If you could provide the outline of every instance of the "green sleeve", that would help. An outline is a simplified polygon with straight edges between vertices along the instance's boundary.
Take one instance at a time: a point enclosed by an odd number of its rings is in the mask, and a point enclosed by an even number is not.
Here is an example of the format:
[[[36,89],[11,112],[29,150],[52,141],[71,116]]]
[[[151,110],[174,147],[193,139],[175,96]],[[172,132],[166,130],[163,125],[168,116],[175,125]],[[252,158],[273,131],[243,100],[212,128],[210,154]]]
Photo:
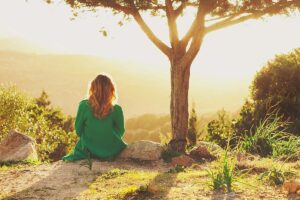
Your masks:
[[[83,101],[82,100],[79,104],[77,111],[75,122],[75,127],[76,133],[79,137],[83,134],[84,130],[85,117],[84,112],[85,114],[85,104],[84,106],[85,102]]]
[[[116,111],[115,109],[114,122],[114,124],[115,130],[118,136],[122,137],[125,131],[124,122],[124,118],[122,108],[120,106],[116,105],[115,107]]]

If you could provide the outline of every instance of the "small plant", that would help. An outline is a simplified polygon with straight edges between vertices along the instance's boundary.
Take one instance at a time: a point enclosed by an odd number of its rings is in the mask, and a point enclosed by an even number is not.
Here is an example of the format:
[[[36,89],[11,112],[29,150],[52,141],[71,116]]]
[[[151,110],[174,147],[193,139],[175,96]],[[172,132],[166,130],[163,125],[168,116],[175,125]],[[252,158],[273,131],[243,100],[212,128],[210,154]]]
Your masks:
[[[234,164],[233,164],[230,162],[226,150],[224,157],[224,159],[222,165],[222,170],[221,170],[216,173],[213,173],[215,172],[209,170],[208,173],[212,180],[212,185],[214,190],[216,190],[225,189],[226,187],[227,192],[231,192],[232,190],[232,184],[234,180],[233,174],[234,168]]]
[[[12,160],[6,161],[0,161],[0,167],[9,167],[19,165],[37,165],[42,164],[42,162],[37,160],[33,160],[27,159],[28,160],[18,161],[10,161]]]
[[[259,176],[259,180],[263,180],[267,181],[270,185],[277,185],[275,186],[282,185],[284,183],[285,179],[284,173],[282,171],[275,168],[272,169],[263,173]]]
[[[87,158],[86,162],[81,165],[87,165],[87,167],[91,170],[92,170],[92,166],[93,162],[92,164],[91,154],[87,148],[83,146],[81,147],[83,152],[85,152]]]
[[[212,180],[212,184],[213,182],[212,186],[214,190],[219,190],[224,188],[224,181],[223,174],[220,170],[219,172],[215,174],[215,173],[212,172],[214,171],[208,171],[209,175]]]
[[[101,177],[105,179],[111,179],[115,178],[119,176],[121,176],[129,172],[127,171],[129,170],[124,170],[116,168],[117,169],[114,169],[102,175]]]
[[[163,151],[161,156],[164,161],[167,162],[171,162],[171,161],[173,157],[177,157],[183,154],[179,152],[171,149],[167,147],[164,151]]]
[[[275,168],[275,167],[265,172],[260,174],[259,179],[260,180],[267,182],[270,185],[275,186],[279,186],[283,184],[287,178],[289,178],[295,176],[295,173],[294,173],[290,171],[286,171],[282,170],[282,166],[279,168]]]
[[[228,192],[231,192],[232,191],[233,175],[234,165],[229,163],[229,161],[228,157],[227,152],[225,153],[224,162],[223,170],[224,182],[225,184]]]
[[[169,173],[174,173],[185,172],[185,167],[180,165],[176,165],[175,167],[170,169],[168,172]]]

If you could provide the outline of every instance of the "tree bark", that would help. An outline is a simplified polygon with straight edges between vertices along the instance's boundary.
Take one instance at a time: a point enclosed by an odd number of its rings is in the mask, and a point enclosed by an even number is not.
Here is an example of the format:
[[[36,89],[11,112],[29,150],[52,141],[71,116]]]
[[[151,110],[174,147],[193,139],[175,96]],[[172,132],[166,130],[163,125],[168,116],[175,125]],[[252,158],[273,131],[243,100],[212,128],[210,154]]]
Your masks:
[[[181,66],[179,62],[171,62],[171,99],[170,104],[171,120],[171,124],[173,137],[169,144],[172,149],[181,152],[185,152],[185,148],[187,143],[186,139],[188,130],[188,115],[189,117],[188,108],[188,92],[189,88],[190,68],[190,64],[187,66]]]

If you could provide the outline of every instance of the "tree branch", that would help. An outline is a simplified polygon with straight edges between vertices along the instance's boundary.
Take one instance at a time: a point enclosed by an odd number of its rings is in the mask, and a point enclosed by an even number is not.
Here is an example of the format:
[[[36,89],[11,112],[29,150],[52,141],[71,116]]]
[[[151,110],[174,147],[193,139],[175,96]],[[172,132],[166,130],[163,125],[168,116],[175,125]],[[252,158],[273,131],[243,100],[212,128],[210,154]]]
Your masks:
[[[179,16],[183,11],[186,7],[187,5],[187,0],[183,1],[182,2],[178,8],[174,11],[174,14],[175,18],[178,18]]]
[[[91,0],[67,0],[65,1],[73,7],[78,7],[78,5],[82,4],[86,6],[87,7],[94,7],[101,6],[107,8],[111,8],[118,11],[122,12],[129,15],[130,14],[132,13],[132,9],[130,7],[124,6],[118,3],[114,0],[109,1],[105,0],[89,1]]]
[[[183,47],[186,47],[191,39],[192,39],[193,35],[194,35],[197,28],[198,27],[200,26],[200,23],[202,23],[202,19],[200,19],[204,17],[203,16],[201,12],[202,9],[200,5],[199,4],[197,14],[191,26],[187,32],[181,40],[180,42]]]
[[[236,18],[237,16],[230,17],[222,21],[216,23],[206,28],[205,34],[209,32],[215,31],[220,29],[224,28],[241,23],[251,19],[257,19],[265,15],[266,15],[281,11],[281,10],[293,5],[294,4],[300,3],[300,0],[293,0],[295,1],[291,1],[279,2],[274,4],[262,10],[254,11],[250,14]],[[244,14],[246,13],[242,13],[240,15]]]
[[[199,5],[199,6],[196,18],[189,32],[187,33],[189,34],[188,37],[192,38],[192,42],[188,50],[181,60],[180,61],[180,65],[183,66],[190,66],[190,65],[196,56],[200,49],[200,47],[202,43],[205,32],[205,20],[206,10],[205,5]],[[188,42],[190,40],[184,41],[185,37],[182,41],[184,42]],[[188,44],[183,44],[186,45]]]
[[[169,30],[169,34],[171,46],[176,52],[176,47],[178,43],[178,32],[177,28],[176,19],[174,11],[171,0],[165,0],[166,8],[166,13],[168,22]]]
[[[155,45],[168,57],[170,58],[171,55],[171,51],[170,47],[169,47],[157,37],[146,23],[135,6],[133,1],[131,0],[127,0],[130,4],[133,11],[131,14],[134,18],[137,23],[138,23],[140,27],[147,36],[152,42]]]

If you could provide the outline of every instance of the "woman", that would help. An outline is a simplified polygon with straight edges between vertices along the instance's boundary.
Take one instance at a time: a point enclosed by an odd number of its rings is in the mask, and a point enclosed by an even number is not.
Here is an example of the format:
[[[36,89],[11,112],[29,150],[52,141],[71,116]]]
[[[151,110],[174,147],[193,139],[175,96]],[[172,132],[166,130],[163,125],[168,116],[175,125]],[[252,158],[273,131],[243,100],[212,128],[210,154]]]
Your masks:
[[[113,102],[116,98],[114,85],[108,76],[100,74],[92,81],[89,90],[89,98],[82,100],[79,104],[75,124],[75,129],[79,139],[72,154],[63,157],[63,160],[67,161],[74,160],[87,159],[89,156],[98,158],[104,160],[113,160],[127,145],[122,139],[125,130],[124,125],[124,120],[122,108],[118,104],[113,105]]]

